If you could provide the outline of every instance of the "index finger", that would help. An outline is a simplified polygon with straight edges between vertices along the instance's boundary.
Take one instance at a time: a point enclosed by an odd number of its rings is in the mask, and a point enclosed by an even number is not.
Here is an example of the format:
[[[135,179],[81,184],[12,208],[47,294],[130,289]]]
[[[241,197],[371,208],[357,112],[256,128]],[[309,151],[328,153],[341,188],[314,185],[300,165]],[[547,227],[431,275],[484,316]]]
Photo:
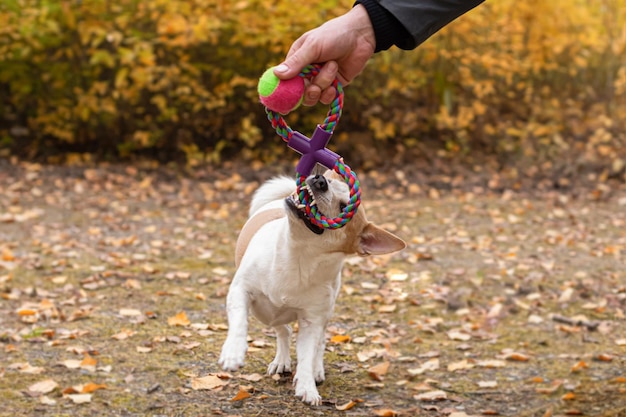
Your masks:
[[[336,61],[327,61],[321,68],[318,74],[312,79],[312,83],[320,87],[320,91],[326,90],[329,86],[330,87],[337,76],[338,70],[338,65]]]

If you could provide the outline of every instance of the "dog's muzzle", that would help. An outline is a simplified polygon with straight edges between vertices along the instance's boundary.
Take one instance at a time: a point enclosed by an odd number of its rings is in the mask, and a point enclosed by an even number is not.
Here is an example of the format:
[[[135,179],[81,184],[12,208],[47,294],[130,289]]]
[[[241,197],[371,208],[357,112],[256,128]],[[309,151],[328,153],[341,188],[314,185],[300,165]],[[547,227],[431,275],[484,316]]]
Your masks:
[[[312,223],[305,210],[305,206],[299,199],[298,195],[295,193],[286,199],[287,206],[294,212],[313,233],[320,235],[324,232],[324,228],[318,226]],[[300,187],[308,192],[311,199],[311,205],[316,205],[315,192],[328,192],[328,180],[322,175],[317,175],[308,177],[304,184]]]
[[[321,235],[324,231],[324,229],[320,227],[313,224],[309,218],[304,210],[304,208],[298,200],[297,195],[293,194],[295,195],[290,196],[285,199],[286,206],[295,214],[300,218],[307,228],[316,234]]]

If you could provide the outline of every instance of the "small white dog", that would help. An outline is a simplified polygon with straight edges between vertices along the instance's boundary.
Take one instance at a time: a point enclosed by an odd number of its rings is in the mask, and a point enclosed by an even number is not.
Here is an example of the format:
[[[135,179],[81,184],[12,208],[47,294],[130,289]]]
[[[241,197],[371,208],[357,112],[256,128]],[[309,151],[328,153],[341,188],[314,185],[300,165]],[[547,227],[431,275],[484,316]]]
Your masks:
[[[356,254],[364,256],[389,253],[403,249],[406,245],[403,240],[367,221],[362,203],[355,216],[342,228],[325,230],[314,226],[299,208],[293,178],[279,177],[266,182],[254,194],[247,221],[240,234],[236,250],[236,263],[238,268],[232,281],[227,298],[227,308],[229,328],[219,361],[225,371],[234,371],[243,365],[247,349],[248,315],[250,311],[263,323],[274,328],[277,339],[276,358],[269,364],[268,374],[291,372],[290,343],[291,330],[289,323],[297,321],[299,326],[296,344],[297,366],[294,379],[295,395],[311,405],[320,405],[322,400],[315,385],[325,379],[323,356],[325,348],[325,328],[331,316],[340,286],[342,264],[347,255]],[[349,201],[349,188],[340,176],[329,170],[325,175],[312,175],[307,178],[305,186],[312,195],[320,211],[328,217],[337,217]]]

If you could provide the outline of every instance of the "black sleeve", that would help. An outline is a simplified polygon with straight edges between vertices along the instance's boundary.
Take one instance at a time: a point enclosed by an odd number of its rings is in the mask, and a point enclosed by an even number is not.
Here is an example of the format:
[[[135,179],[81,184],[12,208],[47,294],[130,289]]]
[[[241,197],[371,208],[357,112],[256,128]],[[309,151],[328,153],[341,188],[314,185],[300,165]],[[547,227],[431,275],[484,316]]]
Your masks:
[[[376,52],[388,49],[393,45],[406,50],[414,49],[443,27],[455,19],[483,2],[485,0],[357,0],[355,4],[362,4],[367,11],[373,26],[376,38]]]

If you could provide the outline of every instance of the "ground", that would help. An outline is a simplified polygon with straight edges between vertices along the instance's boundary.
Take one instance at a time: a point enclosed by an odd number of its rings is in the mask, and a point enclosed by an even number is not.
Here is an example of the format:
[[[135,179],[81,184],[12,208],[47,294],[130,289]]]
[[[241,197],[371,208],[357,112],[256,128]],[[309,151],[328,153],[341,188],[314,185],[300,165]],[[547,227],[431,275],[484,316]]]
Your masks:
[[[241,175],[234,169],[181,171],[144,166],[63,167],[1,162],[0,177],[0,416],[29,416],[197,416],[218,415],[261,416],[555,416],[559,415],[626,416],[626,199],[623,187],[569,191],[492,189],[489,182],[436,187],[413,182],[401,172],[361,174],[368,217],[404,238],[410,244],[404,252],[386,257],[348,259],[344,271],[343,286],[327,336],[326,381],[319,387],[325,403],[311,408],[294,398],[289,374],[276,379],[263,374],[274,353],[272,332],[251,320],[249,354],[242,372],[227,374],[220,371],[216,361],[226,333],[225,296],[233,271],[234,242],[245,217],[251,191],[273,173],[266,169]]]

